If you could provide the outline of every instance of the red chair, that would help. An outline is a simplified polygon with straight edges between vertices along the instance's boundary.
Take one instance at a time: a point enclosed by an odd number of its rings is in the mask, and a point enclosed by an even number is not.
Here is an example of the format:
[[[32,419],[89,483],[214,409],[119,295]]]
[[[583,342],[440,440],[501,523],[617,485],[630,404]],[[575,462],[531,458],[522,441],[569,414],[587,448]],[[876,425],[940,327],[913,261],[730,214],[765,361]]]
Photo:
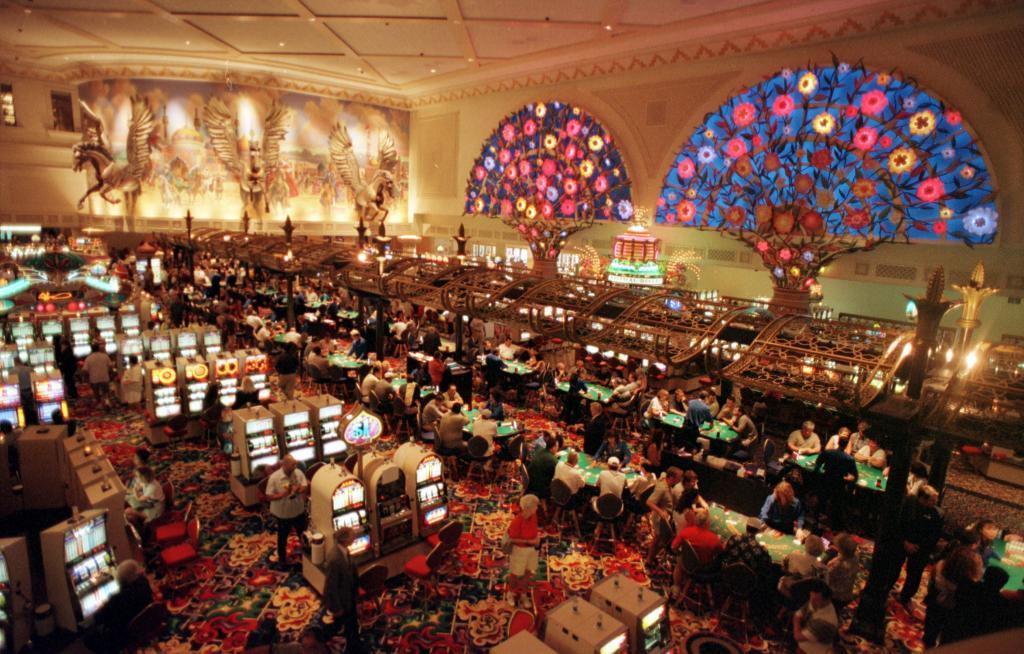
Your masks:
[[[533,632],[536,624],[536,618],[534,614],[522,608],[516,608],[509,621],[507,628],[507,639],[511,638],[522,631]]]
[[[141,652],[163,633],[168,615],[168,611],[165,604],[161,602],[152,602],[130,621],[125,630],[127,640],[123,652]]]
[[[198,549],[200,537],[200,520],[194,516],[186,525],[187,541],[161,550],[160,558],[165,568],[169,571],[198,559]]]
[[[375,564],[364,570],[358,577],[358,600],[372,602],[374,608],[373,617],[374,623],[381,615],[380,599],[383,595],[388,576],[388,568],[381,564]]]
[[[182,542],[187,538],[187,524],[194,516],[194,503],[190,501],[186,507],[182,520],[165,523],[157,526],[154,530],[154,542],[161,547],[165,547]]]
[[[449,550],[445,549],[444,544],[439,542],[427,555],[420,554],[413,557],[405,563],[404,572],[413,581],[413,589],[412,596],[416,597],[420,584],[425,585],[432,595],[436,593],[436,573],[444,563]]]
[[[163,428],[163,432],[167,439],[171,442],[185,439],[187,437],[189,422],[189,418],[181,413],[171,419]]]
[[[179,521],[182,517],[175,511],[174,496],[174,488],[172,483],[168,481],[161,484],[162,491],[164,496],[164,504],[165,510],[161,515],[145,524],[144,529],[144,533],[148,543],[155,535],[155,531],[161,526],[173,522]]]
[[[451,550],[455,548],[458,543],[464,528],[462,522],[458,520],[450,520],[436,532],[427,536],[426,541],[432,548],[442,543],[446,549]]]

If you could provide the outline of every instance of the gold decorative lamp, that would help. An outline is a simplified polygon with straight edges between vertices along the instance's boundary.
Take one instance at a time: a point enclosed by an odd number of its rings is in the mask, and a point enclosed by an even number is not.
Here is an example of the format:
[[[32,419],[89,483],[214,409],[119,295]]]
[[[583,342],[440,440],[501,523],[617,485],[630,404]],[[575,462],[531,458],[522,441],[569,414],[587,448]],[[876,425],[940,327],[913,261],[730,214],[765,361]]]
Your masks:
[[[990,296],[997,293],[999,289],[985,286],[985,273],[983,262],[979,261],[973,270],[968,285],[953,285],[954,289],[961,295],[962,301],[961,315],[957,322],[960,332],[960,349],[965,350],[969,347],[974,330],[982,324],[978,317],[983,303]]]

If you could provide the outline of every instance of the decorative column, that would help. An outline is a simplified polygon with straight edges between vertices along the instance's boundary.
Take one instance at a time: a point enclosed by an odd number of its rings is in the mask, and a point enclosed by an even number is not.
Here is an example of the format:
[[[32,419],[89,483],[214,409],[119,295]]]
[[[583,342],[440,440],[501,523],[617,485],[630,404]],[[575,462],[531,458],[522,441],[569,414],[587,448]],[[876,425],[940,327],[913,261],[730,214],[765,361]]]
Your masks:
[[[985,273],[983,262],[979,261],[973,270],[968,285],[953,285],[954,289],[961,295],[962,302],[961,316],[956,323],[960,329],[959,349],[966,354],[970,346],[974,330],[981,325],[979,318],[981,306],[988,297],[998,292],[999,289],[985,286]]]
[[[294,258],[292,250],[292,236],[295,229],[288,215],[282,229],[285,235],[285,239],[287,247],[287,251],[284,257],[287,287],[287,304],[286,321],[289,329],[294,328],[295,324],[294,299],[294,273],[290,268],[292,262]]]
[[[187,237],[188,252],[187,257],[189,269],[189,279],[194,285],[194,267],[193,252],[192,231],[193,217],[191,217],[190,209],[186,211],[185,221]]]
[[[457,314],[455,322],[455,358],[460,361],[462,360],[464,345],[464,316]],[[452,237],[456,244],[457,248],[457,252],[456,256],[460,263],[464,263],[466,256],[466,246],[469,239],[466,235],[464,225],[460,223],[458,231],[456,235]]]

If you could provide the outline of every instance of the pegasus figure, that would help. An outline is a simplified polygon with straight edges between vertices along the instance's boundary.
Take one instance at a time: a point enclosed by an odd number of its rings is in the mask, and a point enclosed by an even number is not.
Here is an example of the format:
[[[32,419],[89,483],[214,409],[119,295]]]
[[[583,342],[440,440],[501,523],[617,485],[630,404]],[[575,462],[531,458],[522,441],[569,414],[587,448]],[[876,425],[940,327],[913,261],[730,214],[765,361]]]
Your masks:
[[[146,174],[150,160],[151,146],[150,139],[156,124],[153,114],[146,100],[140,96],[134,96],[131,101],[132,108],[126,147],[126,162],[115,162],[108,144],[105,140],[103,122],[84,102],[80,102],[83,116],[83,135],[81,141],[73,146],[73,170],[77,173],[87,166],[91,166],[95,174],[96,181],[78,201],[77,207],[82,210],[89,195],[98,192],[103,199],[112,204],[118,204],[120,200],[110,195],[112,191],[120,191],[125,201],[127,217],[134,216],[136,204],[141,191],[141,183]]]
[[[336,173],[351,189],[355,197],[356,211],[359,221],[371,223],[376,220],[385,221],[395,194],[395,182],[394,171],[398,163],[398,154],[393,140],[388,132],[382,131],[379,138],[378,153],[378,170],[374,172],[369,181],[365,181],[353,151],[352,142],[346,126],[340,122],[335,125],[330,134],[329,141],[330,156]]]
[[[248,160],[243,162],[239,153],[239,141],[236,118],[220,98],[212,98],[203,111],[203,120],[213,148],[218,159],[238,181],[243,204],[251,204],[258,213],[262,211],[268,197],[267,172],[277,168],[280,160],[280,147],[289,127],[290,111],[279,103],[272,106],[264,121],[262,143],[250,134]]]

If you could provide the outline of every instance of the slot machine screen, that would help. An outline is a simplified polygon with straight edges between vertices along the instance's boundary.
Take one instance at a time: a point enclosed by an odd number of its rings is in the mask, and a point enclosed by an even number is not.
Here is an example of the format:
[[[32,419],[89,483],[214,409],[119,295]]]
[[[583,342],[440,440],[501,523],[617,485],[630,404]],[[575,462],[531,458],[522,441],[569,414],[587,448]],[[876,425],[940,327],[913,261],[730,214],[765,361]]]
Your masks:
[[[15,406],[20,406],[20,392],[18,384],[5,384],[0,386],[0,406],[8,407]]]
[[[16,352],[11,350],[4,349],[0,349],[0,369],[6,370],[13,369]]]
[[[35,368],[43,367],[54,362],[54,354],[52,349],[47,347],[39,347],[29,349],[29,365]]]
[[[69,329],[72,334],[85,333],[89,333],[89,318],[72,318],[69,322]]]
[[[120,347],[123,364],[126,368],[129,364],[129,358],[131,355],[135,355],[141,359],[143,352],[142,340],[138,337],[128,337],[121,340]]]
[[[68,418],[68,412],[66,404],[62,402],[46,402],[37,404],[38,416],[41,424],[53,424],[53,413],[58,410],[61,411],[65,420]]]
[[[221,337],[219,331],[207,330],[203,336],[203,344],[205,352],[209,355],[219,353],[221,350]]]
[[[63,326],[61,320],[46,320],[42,322],[41,331],[43,338],[48,339],[53,336],[63,334]]]
[[[165,358],[170,356],[170,339],[165,336],[155,336],[150,339],[150,349],[151,355],[155,358]]]
[[[445,520],[448,514],[448,510],[447,505],[444,505],[430,510],[425,513],[423,517],[423,523],[426,525],[434,525],[441,521]]]
[[[138,314],[132,313],[121,314],[121,328],[124,333],[129,336],[138,336],[140,325],[140,320]]]
[[[431,480],[440,479],[442,468],[440,459],[433,457],[428,457],[423,460],[417,468],[417,485],[423,484]]]
[[[65,564],[72,589],[78,602],[83,620],[92,617],[120,589],[114,577],[114,561],[107,547],[105,515],[101,515],[73,528],[65,533]]]
[[[283,425],[285,428],[308,425],[309,421],[309,416],[308,412],[297,412],[295,413],[288,414],[283,417]]]
[[[626,643],[627,634],[620,634],[600,647],[599,654],[616,654],[623,651]]]
[[[179,400],[176,383],[177,379],[177,373],[174,368],[166,367],[159,367],[151,370],[151,377],[154,409],[154,413],[157,418],[167,418],[175,416],[181,413],[181,404]]]
[[[343,408],[341,404],[337,404],[325,407],[320,409],[319,416],[321,422],[333,419],[339,419],[342,413]]]
[[[19,406],[17,408],[0,408],[0,422],[5,420],[15,427],[24,427],[23,411]]]
[[[178,351],[184,355],[194,355],[197,350],[197,335],[193,332],[180,332],[177,337]]]
[[[246,375],[266,373],[268,368],[266,355],[253,355],[245,357],[244,370]]]
[[[273,424],[272,419],[268,418],[260,419],[248,421],[246,424],[246,434],[249,435],[258,434],[273,430]]]

